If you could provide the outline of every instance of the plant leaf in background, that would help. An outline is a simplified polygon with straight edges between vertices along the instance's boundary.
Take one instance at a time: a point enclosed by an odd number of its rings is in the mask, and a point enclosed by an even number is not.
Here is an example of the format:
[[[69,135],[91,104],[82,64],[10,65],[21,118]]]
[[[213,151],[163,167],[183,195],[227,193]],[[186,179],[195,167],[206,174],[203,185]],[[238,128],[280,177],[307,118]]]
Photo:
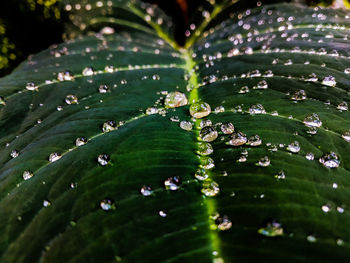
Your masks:
[[[343,262],[349,259],[349,234],[350,138],[349,93],[348,11],[313,8],[295,4],[269,5],[230,14],[224,22],[214,22],[231,5],[232,1],[212,3],[207,20],[195,25],[199,33],[190,35],[185,48],[180,48],[172,38],[173,30],[172,22],[156,7],[136,1],[96,1],[82,2],[66,0],[62,3],[72,21],[66,30],[66,38],[74,38],[31,57],[11,74],[0,80],[0,261],[5,263],[20,262],[328,262]]]

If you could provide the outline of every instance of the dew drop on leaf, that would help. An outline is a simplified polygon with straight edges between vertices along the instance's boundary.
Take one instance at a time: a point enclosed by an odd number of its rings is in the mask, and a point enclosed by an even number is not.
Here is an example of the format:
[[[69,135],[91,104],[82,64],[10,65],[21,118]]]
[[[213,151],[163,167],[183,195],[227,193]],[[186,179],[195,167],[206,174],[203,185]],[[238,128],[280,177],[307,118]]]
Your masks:
[[[164,181],[164,185],[167,190],[175,191],[179,189],[181,182],[181,180],[179,176],[174,176],[169,178]]]
[[[320,159],[319,157],[319,162],[323,165],[328,168],[336,168],[340,165],[340,161],[338,157],[335,152],[325,153]]]
[[[108,132],[112,131],[116,129],[116,122],[114,120],[110,120],[105,122],[104,123],[102,127],[102,131],[104,132]]]
[[[181,121],[180,123],[180,127],[184,130],[191,131],[192,129],[192,123],[188,121]]]
[[[259,166],[266,167],[270,165],[270,158],[269,160],[268,156],[264,156],[266,157],[261,158],[258,163]]]
[[[58,160],[62,157],[61,154],[60,154],[56,152],[52,153],[51,153],[49,157],[49,161],[52,162],[54,162]]]
[[[158,109],[155,107],[150,107],[146,109],[146,115],[158,114],[156,113],[158,113]]]
[[[70,95],[72,94],[68,95],[67,95],[65,99],[66,104],[70,105],[73,104],[77,104],[78,102],[78,98],[74,95]]]
[[[48,200],[43,200],[43,206],[45,207],[49,207],[51,204],[52,203]]]
[[[293,153],[297,153],[299,152],[301,148],[300,149],[300,145],[298,141],[295,141],[291,143],[287,146],[287,150]]]
[[[94,73],[94,69],[91,67],[87,67],[83,69],[82,74],[84,76],[92,76]]]
[[[303,90],[299,90],[295,92],[291,97],[292,100],[297,101],[302,101],[307,99],[307,96],[305,91]]]
[[[140,190],[141,194],[144,196],[150,196],[152,194],[152,190],[150,186],[143,186]]]
[[[211,142],[217,139],[218,135],[218,134],[215,128],[211,126],[207,126],[203,128],[202,128],[200,132],[200,137],[203,141],[207,142]]]
[[[322,81],[322,84],[326,86],[335,87],[336,85],[336,81],[335,77],[331,76],[329,76],[325,77]]]
[[[221,130],[224,134],[232,134],[234,131],[234,125],[231,123],[225,123],[220,126]]]
[[[113,201],[109,199],[105,199],[100,202],[100,206],[102,210],[106,211],[110,210],[115,209],[115,205]]]
[[[199,169],[198,168],[195,174],[195,178],[201,181],[205,180],[210,176],[208,175],[206,170],[202,168]]]
[[[109,91],[109,87],[108,86],[104,84],[105,85],[100,85],[99,88],[99,93],[107,93]]]
[[[219,216],[215,221],[216,225],[217,223],[217,228],[222,231],[226,231],[230,229],[232,227],[232,223],[226,215],[225,215],[222,217]]]
[[[258,233],[262,235],[267,237],[271,237],[282,236],[283,234],[283,229],[281,225],[281,224],[274,220],[271,221],[266,223],[266,226],[262,227],[263,228],[258,229]]]
[[[262,143],[262,141],[259,135],[256,135],[252,136],[248,139],[247,144],[247,145],[254,146],[260,146]]]
[[[220,191],[219,184],[214,181],[204,181],[202,190],[201,191],[205,196],[212,197],[217,195]]]
[[[189,110],[192,117],[198,118],[202,118],[208,116],[211,112],[211,108],[209,104],[205,102],[197,102],[191,105]]]
[[[345,131],[342,135],[342,137],[346,142],[350,142],[350,130],[347,130],[349,131]]]
[[[159,212],[159,216],[164,217],[168,216],[167,215],[167,213],[165,211],[161,210]]]
[[[307,241],[311,243],[315,243],[317,240],[315,236],[313,235],[308,235],[307,237]]]
[[[215,164],[213,159],[207,156],[201,156],[200,159],[200,167],[204,168],[205,169],[211,169],[215,167]]]
[[[322,126],[322,122],[319,117],[318,114],[314,113],[311,114],[305,117],[305,118],[303,122],[307,127],[315,127],[317,128]]]
[[[341,111],[348,111],[348,106],[347,102],[344,101],[342,102],[337,105],[337,109]]]
[[[33,172],[27,170],[25,171],[24,171],[22,176],[24,180],[28,180],[34,176]]]
[[[187,105],[188,101],[186,96],[185,94],[178,91],[174,91],[176,92],[170,92],[166,97],[164,103],[165,108],[174,108],[183,106]]]
[[[261,104],[255,104],[257,105],[252,105],[249,109],[249,113],[254,115],[255,114],[266,114],[266,112],[264,108]]]
[[[202,120],[200,123],[200,128],[203,128],[207,126],[212,126],[212,121],[208,119],[206,120]]]
[[[86,144],[87,142],[87,138],[85,137],[78,137],[75,142],[75,145],[78,147]]]
[[[214,150],[213,149],[212,145],[210,143],[204,142],[199,142],[198,145],[198,153],[202,155],[208,155],[212,154]]]
[[[36,86],[34,82],[30,82],[26,84],[26,89],[30,91],[34,91],[38,90],[38,86]]]
[[[286,176],[285,175],[284,171],[280,171],[279,173],[275,175],[275,178],[278,180],[284,180]]]
[[[105,154],[100,154],[97,159],[98,163],[102,166],[106,166],[110,160],[110,159],[109,155]]]
[[[74,78],[73,74],[69,71],[67,70],[68,71],[59,72],[57,76],[57,79],[60,81],[70,81],[74,79]]]
[[[233,133],[230,137],[229,144],[233,146],[240,146],[246,144],[248,140],[246,134],[245,134],[241,132],[235,132],[237,133]]]
[[[14,158],[18,157],[19,156],[19,152],[16,150],[12,150],[10,154],[11,157]]]
[[[305,157],[306,157],[307,160],[314,160],[314,154],[312,152],[308,152],[310,153],[307,153]]]

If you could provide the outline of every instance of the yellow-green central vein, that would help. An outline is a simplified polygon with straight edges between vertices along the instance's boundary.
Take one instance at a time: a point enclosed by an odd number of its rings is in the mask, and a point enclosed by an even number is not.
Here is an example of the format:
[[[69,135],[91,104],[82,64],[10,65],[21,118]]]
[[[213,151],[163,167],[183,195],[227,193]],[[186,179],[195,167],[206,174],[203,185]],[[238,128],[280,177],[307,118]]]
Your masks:
[[[209,231],[208,232],[212,250],[213,262],[216,262],[217,259],[222,257],[220,242],[216,226],[212,217],[213,215],[217,214],[217,207],[216,200],[211,197],[206,197],[204,203],[207,214]],[[189,77],[188,80],[187,88],[190,92],[189,97],[189,103],[190,105],[200,101],[198,90],[199,86],[198,80],[199,76],[195,71],[196,63],[192,57],[193,52],[190,50],[183,50],[182,53],[185,63],[184,67],[185,73]],[[197,145],[201,140],[199,136],[200,126],[200,119],[196,119],[194,127],[195,127]],[[208,169],[209,180],[213,176]],[[198,147],[197,150],[198,153]]]

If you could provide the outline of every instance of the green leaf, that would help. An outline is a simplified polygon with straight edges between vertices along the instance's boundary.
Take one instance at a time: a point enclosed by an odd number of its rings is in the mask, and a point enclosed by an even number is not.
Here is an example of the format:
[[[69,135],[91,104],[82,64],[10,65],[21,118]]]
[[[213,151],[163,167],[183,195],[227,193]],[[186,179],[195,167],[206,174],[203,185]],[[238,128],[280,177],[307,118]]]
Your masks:
[[[31,57],[10,75],[0,80],[0,259],[3,263],[22,262],[305,262],[340,262],[349,260],[350,151],[349,145],[350,116],[346,106],[349,101],[349,72],[348,13],[340,10],[310,9],[303,6],[286,4],[266,6],[230,15],[230,19],[211,29],[211,21],[202,22],[199,35],[189,38],[186,48],[179,48],[161,23],[156,23],[160,11],[135,1],[111,1],[112,11],[108,13],[108,8],[92,1],[77,9],[75,1],[66,1],[63,6],[70,11],[74,26],[68,26],[67,36],[77,35],[77,28],[82,28],[86,35],[56,46]],[[213,6],[212,10],[224,9],[231,4],[227,1]],[[108,28],[100,29],[113,24],[114,33]],[[90,29],[101,33],[89,34]]]

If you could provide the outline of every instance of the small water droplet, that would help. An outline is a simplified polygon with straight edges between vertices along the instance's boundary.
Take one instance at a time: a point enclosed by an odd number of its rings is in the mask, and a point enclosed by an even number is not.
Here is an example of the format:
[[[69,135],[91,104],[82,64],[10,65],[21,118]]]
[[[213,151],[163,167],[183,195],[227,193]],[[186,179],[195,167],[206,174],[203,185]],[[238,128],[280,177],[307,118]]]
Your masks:
[[[268,84],[266,80],[263,80],[259,82],[258,83],[256,87],[256,89],[267,89],[268,88]]]
[[[110,160],[110,159],[109,155],[105,154],[100,154],[97,159],[98,163],[102,166],[106,166]]]
[[[146,109],[146,115],[158,114],[156,113],[158,113],[158,109],[155,107],[150,107]]]
[[[166,97],[164,103],[165,108],[172,108],[179,107],[187,105],[188,101],[186,95],[183,93],[176,91],[174,92],[170,92]]]
[[[203,128],[207,126],[212,126],[212,121],[208,119],[206,120],[202,120],[200,123],[200,128]]]
[[[23,174],[23,176],[22,176],[24,180],[28,180],[34,176],[33,172],[26,170],[28,171],[24,171]]]
[[[336,241],[336,244],[339,246],[343,246],[345,242],[341,239],[338,238]]]
[[[209,104],[205,102],[198,102],[191,105],[189,110],[192,117],[198,118],[202,118],[208,116],[211,112],[211,108]]]
[[[77,96],[73,95],[69,94],[71,95],[67,95],[65,99],[66,104],[70,105],[72,104],[76,104],[78,103],[78,99]]]
[[[344,68],[344,73],[346,74],[350,74],[350,68],[346,68],[345,70]]]
[[[349,131],[345,131],[342,135],[342,137],[346,142],[350,142],[350,130],[347,130]]]
[[[269,160],[268,156],[264,156],[266,157],[261,158],[258,163],[259,166],[266,167],[270,165],[270,158]]]
[[[258,228],[258,233],[265,236],[270,237],[282,236],[283,234],[283,229],[280,223],[274,220],[267,222],[265,226],[259,229]]]
[[[214,127],[210,126],[205,126],[207,127],[202,128],[200,132],[200,137],[203,141],[207,142],[211,142],[217,139],[218,135],[218,134]]]
[[[249,109],[249,113],[254,115],[255,114],[266,114],[266,112],[264,108],[261,104],[255,104],[257,105],[252,105]]]
[[[45,207],[49,207],[51,204],[52,203],[48,200],[43,200],[43,206]]]
[[[107,93],[109,91],[109,87],[108,86],[104,84],[105,85],[100,85],[99,88],[99,93]]]
[[[336,85],[336,81],[335,77],[331,76],[329,76],[325,77],[322,81],[322,84],[326,86],[335,87]]]
[[[287,146],[287,150],[293,153],[297,153],[299,152],[301,148],[300,149],[300,145],[298,141],[295,141],[291,143]]]
[[[181,180],[179,176],[174,176],[169,178],[164,181],[164,185],[167,190],[175,191],[179,189],[181,182]]]
[[[92,76],[94,73],[94,69],[91,67],[87,67],[83,69],[82,74],[84,76]]]
[[[160,76],[156,74],[152,76],[152,79],[155,80],[160,80]]]
[[[204,181],[202,190],[201,191],[205,196],[212,197],[217,195],[220,191],[219,184],[214,181]]]
[[[60,154],[56,152],[52,153],[51,153],[49,157],[49,161],[52,162],[54,162],[58,160],[62,157],[61,154]]]
[[[85,137],[78,137],[75,142],[75,145],[78,147],[83,145],[87,143],[87,138]]]
[[[249,92],[249,87],[248,86],[245,86],[241,87],[238,93],[243,94],[244,94]]]
[[[247,136],[243,133],[239,131],[235,133],[233,133],[230,137],[229,144],[233,146],[239,146],[244,145],[247,141]]]
[[[226,215],[222,216],[224,217],[218,217],[215,221],[216,225],[217,223],[217,228],[222,231],[226,231],[230,229],[232,227],[232,223]]]
[[[208,155],[212,154],[214,150],[213,149],[212,145],[210,143],[204,142],[199,142],[198,145],[198,153],[202,155]]]
[[[254,146],[260,146],[262,143],[262,141],[259,135],[256,135],[252,136],[248,139],[247,144],[247,145]]]
[[[18,157],[19,156],[19,152],[16,150],[12,150],[10,154],[11,157],[14,158]]]
[[[208,172],[204,169],[198,169],[195,174],[195,178],[201,181],[205,180],[210,176],[206,173]]]
[[[319,162],[323,165],[328,168],[336,168],[340,165],[340,161],[338,157],[335,152],[325,153],[320,159],[319,157]]]
[[[143,186],[140,190],[141,194],[144,196],[150,196],[152,193],[152,188],[149,186]]]
[[[102,210],[107,211],[115,209],[115,205],[113,201],[109,199],[105,199],[100,202],[100,206]]]
[[[344,101],[342,102],[337,105],[337,109],[339,109],[341,111],[348,111],[348,106],[347,102]]]
[[[34,82],[30,82],[26,84],[26,89],[30,91],[37,91],[38,90],[38,86],[36,86]]]
[[[205,169],[210,169],[214,168],[215,164],[213,159],[207,156],[201,156],[200,159],[200,167],[204,168]]]
[[[308,242],[313,243],[317,241],[316,237],[312,235],[308,235],[307,237],[307,241],[310,241]]]
[[[220,128],[221,128],[221,131],[225,134],[232,134],[234,131],[234,125],[231,123],[226,123],[222,124]]]
[[[116,122],[114,120],[111,120],[107,121],[103,124],[102,129],[103,132],[108,132],[112,131],[116,129]]]
[[[68,71],[60,72],[58,73],[57,78],[60,81],[70,81],[74,79],[74,78],[73,74],[70,71],[66,70]]]
[[[315,127],[317,128],[322,126],[322,122],[319,117],[318,114],[314,113],[311,114],[305,117],[305,118],[303,122],[307,127]]]
[[[308,152],[310,153],[307,153],[305,157],[306,157],[307,160],[314,160],[314,154],[312,152]]]
[[[159,216],[164,217],[168,216],[167,215],[167,213],[165,211],[161,210],[159,212]]]
[[[188,121],[181,121],[180,123],[180,127],[184,130],[191,131],[192,129],[192,123]]]
[[[323,212],[328,213],[331,209],[329,205],[323,205],[321,208]]]
[[[225,110],[224,106],[219,106],[215,108],[214,111],[216,114],[219,113],[225,112]]]
[[[302,101],[307,99],[307,96],[305,91],[303,90],[299,90],[295,92],[291,97],[292,100],[298,101]]]
[[[339,206],[337,207],[337,211],[340,213],[344,213],[344,208]]]

